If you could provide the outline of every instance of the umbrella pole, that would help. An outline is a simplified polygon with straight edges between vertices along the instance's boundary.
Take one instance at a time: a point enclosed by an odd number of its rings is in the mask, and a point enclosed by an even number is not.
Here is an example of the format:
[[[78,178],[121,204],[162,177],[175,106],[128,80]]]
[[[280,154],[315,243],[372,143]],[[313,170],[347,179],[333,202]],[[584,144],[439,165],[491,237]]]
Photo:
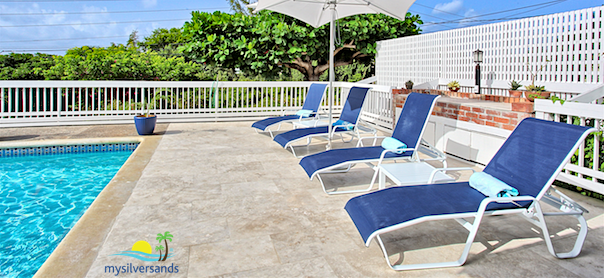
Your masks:
[[[334,36],[335,8],[336,8],[335,4],[331,4],[330,7],[332,14],[330,26],[330,42],[329,47],[330,51],[329,64],[329,90],[330,94],[329,99],[329,114],[328,137],[328,143],[326,147],[328,151],[331,149],[331,145],[332,123],[332,113],[335,94],[334,90],[333,85],[335,79],[334,64],[334,55],[335,49],[334,40]]]

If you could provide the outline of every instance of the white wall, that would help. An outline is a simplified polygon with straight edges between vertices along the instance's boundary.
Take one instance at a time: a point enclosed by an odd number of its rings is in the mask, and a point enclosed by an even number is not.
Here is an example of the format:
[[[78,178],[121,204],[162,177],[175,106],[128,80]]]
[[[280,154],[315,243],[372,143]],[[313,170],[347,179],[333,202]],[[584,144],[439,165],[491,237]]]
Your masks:
[[[423,138],[438,149],[447,153],[472,161],[478,162],[486,165],[491,159],[503,144],[512,131],[477,124],[468,122],[460,121],[438,116],[432,115],[429,119]],[[396,110],[396,120],[403,109],[397,107]]]
[[[482,86],[496,88],[508,87],[508,82],[512,80],[520,81],[524,85],[530,84],[530,72],[543,67],[537,76],[536,85],[545,85],[548,90],[560,92],[572,92],[581,93],[604,81],[604,72],[603,59],[600,54],[604,52],[602,34],[603,6],[580,10],[484,25],[432,33],[378,42],[378,54],[376,58],[376,76],[380,85],[403,87],[408,79],[417,84],[439,80],[445,84],[450,80],[459,80],[464,85],[472,87],[475,74],[475,65],[472,54],[477,49],[484,50],[484,61],[482,65]]]

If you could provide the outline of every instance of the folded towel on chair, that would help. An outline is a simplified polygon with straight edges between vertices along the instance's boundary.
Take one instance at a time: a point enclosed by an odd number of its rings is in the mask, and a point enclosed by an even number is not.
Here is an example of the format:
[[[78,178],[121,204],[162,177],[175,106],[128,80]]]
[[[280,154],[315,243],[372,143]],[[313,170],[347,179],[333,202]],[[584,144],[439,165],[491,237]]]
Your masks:
[[[470,186],[474,188],[483,194],[489,197],[509,197],[518,196],[518,190],[512,187],[500,180],[494,177],[487,173],[481,172],[477,172],[472,174],[469,180]]]
[[[387,137],[385,138],[384,138],[381,144],[381,146],[385,149],[389,150],[402,149],[406,149],[407,147],[407,145],[399,140],[395,138],[391,137]]]
[[[314,113],[314,111],[312,110],[303,110],[305,109],[297,111],[295,115],[306,117],[307,117]]]
[[[340,120],[336,120],[338,121],[334,122],[332,126],[341,126],[339,127],[347,130],[351,130],[355,127],[354,126],[353,124],[346,121]]]

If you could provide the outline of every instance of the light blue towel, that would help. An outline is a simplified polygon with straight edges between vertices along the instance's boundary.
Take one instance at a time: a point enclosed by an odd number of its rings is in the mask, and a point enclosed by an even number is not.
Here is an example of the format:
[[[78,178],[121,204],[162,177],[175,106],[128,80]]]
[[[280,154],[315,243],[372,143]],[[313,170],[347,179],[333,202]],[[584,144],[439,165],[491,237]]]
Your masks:
[[[354,125],[346,121],[340,120],[338,120],[331,125],[333,126],[341,126],[339,127],[348,130],[353,130],[354,126]],[[345,127],[342,127],[343,126]]]
[[[518,190],[508,185],[502,181],[494,177],[487,173],[481,172],[477,172],[472,174],[469,180],[469,184],[483,194],[489,197],[509,197],[518,196]]]
[[[307,117],[314,113],[314,111],[310,110],[303,110],[305,109],[297,111],[295,115],[306,117]]]
[[[400,149],[406,149],[407,147],[408,146],[404,143],[395,138],[391,137],[387,137],[385,138],[384,138],[381,144],[381,146],[385,149],[389,150]]]

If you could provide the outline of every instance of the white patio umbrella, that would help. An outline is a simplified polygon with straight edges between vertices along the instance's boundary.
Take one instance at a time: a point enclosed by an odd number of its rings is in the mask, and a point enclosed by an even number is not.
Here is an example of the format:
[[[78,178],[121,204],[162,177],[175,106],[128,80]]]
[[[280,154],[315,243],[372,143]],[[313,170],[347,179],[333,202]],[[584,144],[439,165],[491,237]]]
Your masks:
[[[329,86],[329,134],[331,134],[332,124],[332,113],[334,93],[333,87],[333,83],[335,79],[334,72],[334,53],[335,49],[334,40],[334,23],[337,19],[359,14],[374,14],[381,13],[396,18],[400,20],[404,20],[408,9],[416,0],[258,0],[254,13],[265,9],[285,14],[303,21],[316,28],[330,22],[330,41]],[[331,149],[331,138],[329,135],[327,148]]]

